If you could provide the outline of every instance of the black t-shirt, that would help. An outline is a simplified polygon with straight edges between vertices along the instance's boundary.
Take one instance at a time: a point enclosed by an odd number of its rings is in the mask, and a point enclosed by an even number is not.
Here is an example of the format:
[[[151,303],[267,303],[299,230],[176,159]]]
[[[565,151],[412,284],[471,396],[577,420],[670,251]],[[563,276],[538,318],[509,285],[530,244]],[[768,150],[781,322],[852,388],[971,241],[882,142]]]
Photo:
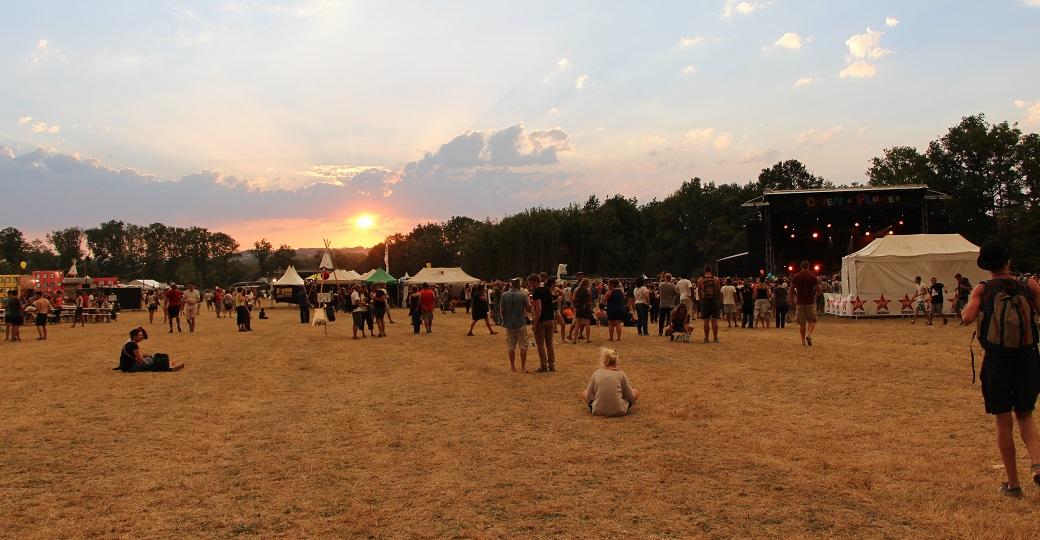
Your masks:
[[[541,300],[541,311],[539,321],[552,321],[555,317],[552,304],[553,302],[551,291],[545,286],[541,286],[534,289],[532,293],[532,300]]]
[[[119,369],[125,371],[131,369],[136,363],[136,352],[139,348],[138,344],[132,341],[128,341],[122,348],[119,361]]]
[[[944,302],[943,294],[944,286],[943,284],[938,282],[930,286],[932,302],[934,304],[940,304]]]

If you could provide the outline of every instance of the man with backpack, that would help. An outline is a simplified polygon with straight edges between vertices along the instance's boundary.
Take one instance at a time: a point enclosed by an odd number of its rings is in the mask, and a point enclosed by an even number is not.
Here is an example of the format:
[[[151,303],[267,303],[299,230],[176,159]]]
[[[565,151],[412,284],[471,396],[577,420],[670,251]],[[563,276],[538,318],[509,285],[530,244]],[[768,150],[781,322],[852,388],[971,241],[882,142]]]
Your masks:
[[[1032,415],[1040,388],[1040,354],[1037,349],[1037,308],[1040,304],[1040,285],[1033,279],[1016,279],[1009,274],[1010,248],[998,240],[991,240],[981,247],[977,263],[980,268],[991,272],[991,279],[980,283],[973,289],[968,302],[962,311],[962,325],[978,320],[977,334],[985,353],[981,371],[981,383],[986,412],[995,415],[997,427],[997,442],[1007,478],[1000,488],[1001,493],[1009,497],[1022,498],[1022,489],[1019,483],[1013,436],[1014,418],[1018,421],[1020,435],[1031,458],[1031,472],[1034,483],[1040,486],[1040,438]]]
[[[721,288],[719,279],[713,275],[712,265],[705,265],[703,276],[697,280],[697,289],[700,300],[700,316],[703,320],[704,342],[708,344],[709,322],[715,343],[719,343],[718,334],[718,321],[721,304],[720,300]]]

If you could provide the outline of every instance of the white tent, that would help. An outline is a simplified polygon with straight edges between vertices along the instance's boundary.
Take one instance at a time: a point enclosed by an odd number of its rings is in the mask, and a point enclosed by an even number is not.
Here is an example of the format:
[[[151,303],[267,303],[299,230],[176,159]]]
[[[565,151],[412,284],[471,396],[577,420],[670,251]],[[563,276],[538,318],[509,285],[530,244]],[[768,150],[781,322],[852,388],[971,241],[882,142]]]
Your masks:
[[[423,283],[434,284],[454,284],[479,283],[480,280],[469,275],[463,271],[461,267],[445,267],[441,268],[431,267],[424,267],[413,276],[408,278],[408,283],[419,284]]]
[[[148,279],[137,279],[139,280],[134,280],[128,283],[127,286],[132,287],[139,287],[146,290],[161,289],[167,288],[167,285],[154,280]]]
[[[897,315],[913,310],[908,301],[914,290],[914,278],[919,275],[927,286],[932,276],[945,286],[947,300],[952,299],[956,292],[955,274],[961,274],[974,284],[989,277],[988,273],[978,268],[976,262],[980,248],[957,234],[922,234],[918,235],[889,235],[878,238],[862,249],[843,258],[841,274],[842,288],[841,294],[827,294],[827,312],[846,316]],[[952,311],[952,302],[948,301],[943,304],[946,312]]]
[[[330,270],[335,269],[329,253],[327,250],[324,253],[318,266],[319,269]]]
[[[284,286],[304,286],[305,282],[304,281],[293,267],[292,265],[289,265],[282,276],[274,282],[275,285]]]
[[[359,280],[364,281],[368,279],[373,275],[376,273],[376,269],[373,269],[369,271],[359,275]]]
[[[332,285],[356,283],[361,281],[361,276],[355,270],[333,270],[330,274],[328,279],[324,280],[324,283]],[[308,280],[320,281],[320,273],[309,276]]]
[[[66,273],[66,277],[78,277],[78,272],[77,270],[75,260],[71,265],[70,270]]]

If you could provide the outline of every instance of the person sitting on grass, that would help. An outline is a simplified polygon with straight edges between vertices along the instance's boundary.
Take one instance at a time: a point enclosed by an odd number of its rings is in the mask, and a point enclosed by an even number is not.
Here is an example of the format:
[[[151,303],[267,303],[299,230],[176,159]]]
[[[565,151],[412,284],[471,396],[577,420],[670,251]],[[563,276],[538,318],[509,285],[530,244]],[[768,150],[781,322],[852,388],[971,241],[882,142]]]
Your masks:
[[[693,327],[687,323],[687,313],[685,305],[681,304],[672,310],[669,325],[665,331],[665,335],[669,336],[671,342],[679,335],[691,333],[693,331]]]
[[[581,393],[581,397],[588,407],[591,413],[596,416],[623,416],[628,414],[640,395],[640,391],[632,387],[627,374],[618,368],[618,352],[612,349],[600,348],[600,363],[602,367],[594,372],[587,388]]]
[[[126,372],[167,371],[175,371],[185,368],[184,364],[171,364],[167,358],[156,358],[150,355],[145,357],[140,350],[139,343],[147,338],[147,333],[142,326],[129,331],[130,339],[123,346],[120,354],[119,365],[115,370]]]

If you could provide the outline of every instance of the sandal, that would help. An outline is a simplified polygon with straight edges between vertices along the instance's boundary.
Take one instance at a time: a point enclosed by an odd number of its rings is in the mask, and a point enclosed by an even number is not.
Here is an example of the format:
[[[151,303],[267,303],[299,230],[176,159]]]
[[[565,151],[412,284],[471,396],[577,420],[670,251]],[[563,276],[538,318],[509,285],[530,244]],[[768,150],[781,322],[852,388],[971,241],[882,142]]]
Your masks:
[[[1007,497],[1019,499],[1023,498],[1023,491],[1020,485],[1013,488],[1009,487],[1008,482],[1001,483],[1000,493]]]

